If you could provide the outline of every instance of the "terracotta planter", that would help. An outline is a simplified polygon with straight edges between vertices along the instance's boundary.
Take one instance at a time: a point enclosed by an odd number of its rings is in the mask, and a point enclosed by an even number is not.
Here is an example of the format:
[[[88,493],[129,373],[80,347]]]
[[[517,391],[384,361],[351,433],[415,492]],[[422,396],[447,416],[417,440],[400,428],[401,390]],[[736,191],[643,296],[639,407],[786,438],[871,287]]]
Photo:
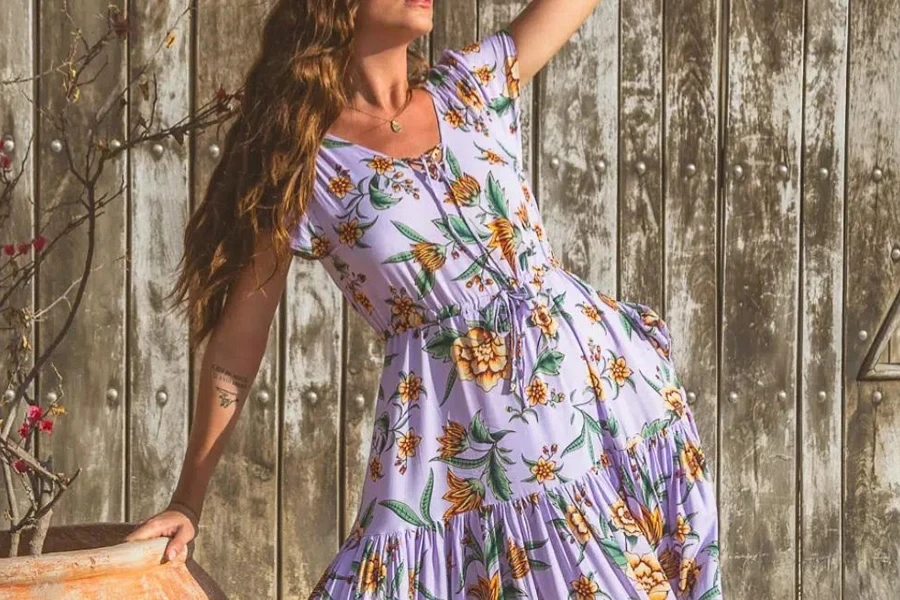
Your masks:
[[[122,538],[133,529],[134,525],[119,523],[52,527],[49,532],[42,557],[0,558],[0,600],[57,599],[168,599],[191,600],[224,599],[225,595],[210,577],[192,559],[164,562],[163,555],[168,539],[162,538],[140,542],[122,543]],[[8,534],[0,531],[0,547],[5,554],[8,547]]]

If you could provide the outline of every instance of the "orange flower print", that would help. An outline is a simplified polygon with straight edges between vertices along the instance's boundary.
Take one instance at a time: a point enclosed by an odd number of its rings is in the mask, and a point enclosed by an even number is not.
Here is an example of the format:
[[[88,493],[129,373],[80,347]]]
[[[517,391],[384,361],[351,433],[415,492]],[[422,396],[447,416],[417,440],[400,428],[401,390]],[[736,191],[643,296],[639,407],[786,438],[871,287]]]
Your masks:
[[[691,440],[687,440],[682,447],[680,455],[682,467],[683,467],[687,477],[691,481],[700,480],[704,480],[705,458],[702,448],[693,443]]]
[[[680,552],[675,551],[671,548],[667,547],[659,553],[659,560],[662,568],[668,581],[676,578],[679,576],[681,556]]]
[[[359,220],[355,218],[348,221],[340,223],[337,227],[340,241],[345,244],[351,246],[355,246],[363,234],[363,231],[359,225]]]
[[[520,91],[520,75],[518,58],[517,56],[507,57],[505,64],[505,70],[507,94],[509,98],[514,99],[519,97]]]
[[[515,233],[515,229],[511,221],[505,218],[498,218],[487,224],[492,234],[488,242],[488,247],[500,249],[502,254],[512,269],[514,273],[517,273],[517,266],[515,258],[516,242]]]
[[[678,541],[683,543],[692,530],[690,524],[680,512],[677,516],[674,534],[674,538]]]
[[[617,385],[622,386],[632,374],[633,372],[628,366],[624,357],[620,356],[609,362],[608,369],[612,378],[616,381]]]
[[[458,128],[462,127],[465,123],[465,119],[464,115],[455,109],[449,109],[444,115],[444,120],[454,128]]]
[[[459,423],[454,421],[450,421],[447,425],[442,426],[445,435],[436,438],[440,445],[439,454],[441,458],[449,458],[457,455],[464,451],[468,447],[467,438],[467,430]]]
[[[414,299],[404,291],[398,294],[396,292],[390,301],[392,309],[392,317],[391,322],[395,333],[401,333],[409,329],[413,329],[422,325],[425,321],[423,309],[415,303]]]
[[[515,212],[520,222],[525,229],[530,228],[530,217],[526,205],[523,203],[521,203]]]
[[[468,174],[463,174],[459,178],[455,179],[450,182],[450,187],[446,196],[444,202],[451,203],[460,206],[473,206],[478,203],[478,199],[481,193],[481,185],[475,178]]]
[[[339,175],[330,179],[328,186],[329,191],[337,197],[337,198],[342,199],[353,189],[353,184],[349,177],[345,175]]]
[[[660,392],[667,406],[680,417],[683,417],[685,413],[685,407],[680,389],[680,388],[670,385],[668,385],[661,388]]]
[[[556,465],[554,460],[547,460],[542,455],[530,469],[532,473],[540,484],[546,481],[555,479],[556,477],[554,469]]]
[[[589,526],[582,511],[578,507],[573,504],[568,504],[566,508],[566,519],[569,529],[578,541],[582,544],[587,543],[591,538],[592,534]]]
[[[507,161],[495,152],[488,149],[482,149],[482,158],[491,164],[507,164]]]
[[[509,378],[511,374],[511,363],[508,356],[508,350],[503,336],[483,328],[478,326],[470,328],[466,334],[454,340],[451,347],[451,357],[456,366],[459,378],[464,381],[475,381],[476,385],[486,391],[492,390],[502,379]]]
[[[331,250],[331,243],[329,239],[323,235],[316,235],[311,238],[311,245],[312,253],[317,259],[328,255]]]
[[[402,459],[415,456],[416,452],[421,436],[415,435],[415,434],[412,428],[407,433],[398,439],[398,457]]]
[[[619,303],[617,299],[613,297],[603,293],[598,290],[597,293],[598,297],[608,306],[614,309],[619,310]]]
[[[382,477],[383,477],[382,466],[381,462],[378,456],[376,456],[371,459],[369,466],[369,471],[372,481],[376,481]]]
[[[402,378],[398,388],[398,392],[402,403],[406,403],[418,400],[422,392],[422,381],[421,377],[417,376],[414,372],[410,371],[406,376]]]
[[[594,323],[599,322],[601,318],[600,314],[595,305],[591,304],[585,304],[581,305],[582,313],[590,319]]]
[[[456,94],[459,100],[468,107],[477,113],[484,110],[485,106],[481,96],[472,86],[468,81],[461,80],[457,82],[456,90]]]
[[[482,65],[475,68],[473,72],[482,84],[487,87],[494,78],[494,69],[488,65]]]
[[[474,600],[499,600],[501,587],[500,575],[497,571],[489,580],[479,576],[477,583],[468,588],[468,597]]]
[[[417,570],[413,568],[408,568],[408,600],[415,600],[417,588],[416,581],[417,574]]]
[[[521,579],[528,575],[530,571],[530,564],[524,547],[517,545],[513,539],[509,539],[507,545],[507,555],[512,577],[515,579]]]
[[[696,564],[696,560],[692,558],[693,559],[686,559],[681,563],[681,567],[678,587],[682,594],[689,594],[693,589],[696,583],[698,575],[700,571],[700,566]]]
[[[530,315],[531,319],[540,329],[543,334],[551,338],[556,336],[558,328],[558,321],[551,312],[551,310],[544,300],[537,303],[532,309]]]
[[[580,577],[570,583],[571,588],[570,591],[572,600],[594,600],[599,590],[599,586],[593,579],[593,575],[589,577],[582,574]]]
[[[387,572],[387,568],[379,556],[372,556],[361,563],[360,568],[360,585],[364,593],[373,594],[378,590],[386,578]]]
[[[654,553],[640,555],[626,551],[625,555],[629,566],[628,572],[630,577],[636,580],[646,592],[650,600],[666,600],[671,589],[670,585],[658,560]]]
[[[637,535],[641,533],[641,529],[627,505],[625,498],[621,498],[609,507],[612,512],[612,517],[614,525],[619,529],[630,535]]]
[[[656,547],[663,533],[663,516],[659,504],[651,511],[644,506],[640,505],[642,516],[637,522],[639,528],[652,547]]]
[[[603,401],[607,399],[606,392],[600,375],[592,364],[588,363],[587,367],[588,375],[587,382],[592,389],[598,400]]]
[[[412,245],[412,253],[415,259],[426,271],[435,272],[443,266],[446,257],[442,246],[426,242],[418,242]]]
[[[539,404],[546,405],[549,397],[549,385],[538,377],[535,377],[528,385],[526,388],[526,395],[530,406],[535,406]]]
[[[472,478],[461,478],[448,469],[447,474],[448,489],[441,498],[448,501],[450,505],[444,513],[443,518],[445,520],[462,513],[480,508],[484,499],[485,491],[483,484],[479,480]]]
[[[371,301],[365,293],[366,292],[358,291],[354,293],[353,297],[359,306],[366,310],[370,315],[373,310],[373,306]]]
[[[379,156],[370,159],[367,161],[370,168],[378,174],[381,175],[393,170],[393,161],[388,158]]]

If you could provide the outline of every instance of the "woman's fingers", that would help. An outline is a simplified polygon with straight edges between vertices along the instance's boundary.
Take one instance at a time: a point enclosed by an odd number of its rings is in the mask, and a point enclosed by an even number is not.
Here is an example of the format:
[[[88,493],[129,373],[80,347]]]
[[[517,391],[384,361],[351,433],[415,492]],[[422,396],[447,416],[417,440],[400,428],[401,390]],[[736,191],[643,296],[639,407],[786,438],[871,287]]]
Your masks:
[[[177,557],[182,554],[186,546],[193,538],[193,534],[192,527],[183,523],[177,530],[170,540],[166,549],[166,556],[167,560],[172,561]]]
[[[145,540],[161,536],[166,528],[166,524],[162,521],[157,519],[151,519],[138,527],[127,536],[125,538],[126,542]]]

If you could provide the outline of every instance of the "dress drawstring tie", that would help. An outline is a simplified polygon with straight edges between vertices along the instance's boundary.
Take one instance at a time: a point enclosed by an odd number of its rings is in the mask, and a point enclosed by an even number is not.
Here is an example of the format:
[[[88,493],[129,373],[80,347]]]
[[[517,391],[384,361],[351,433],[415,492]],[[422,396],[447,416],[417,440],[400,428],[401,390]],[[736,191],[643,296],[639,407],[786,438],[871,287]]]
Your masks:
[[[488,304],[494,319],[495,328],[500,332],[508,335],[508,349],[507,360],[512,361],[510,383],[510,388],[518,392],[520,399],[524,402],[527,376],[525,372],[524,348],[519,348],[520,342],[523,338],[526,317],[530,311],[527,301],[533,297],[532,293],[526,288],[502,288],[493,295]]]

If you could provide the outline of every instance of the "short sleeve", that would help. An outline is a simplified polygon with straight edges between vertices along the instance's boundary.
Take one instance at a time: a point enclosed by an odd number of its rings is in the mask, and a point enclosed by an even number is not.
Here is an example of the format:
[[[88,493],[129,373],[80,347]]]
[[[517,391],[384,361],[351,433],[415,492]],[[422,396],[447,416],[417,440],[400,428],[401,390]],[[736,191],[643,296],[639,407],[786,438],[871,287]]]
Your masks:
[[[457,81],[455,95],[471,110],[477,113],[496,115],[521,149],[521,116],[520,81],[518,63],[518,52],[513,38],[507,27],[493,31],[479,40],[458,49],[446,49],[441,56],[438,63],[447,64],[450,71],[455,73]]]

